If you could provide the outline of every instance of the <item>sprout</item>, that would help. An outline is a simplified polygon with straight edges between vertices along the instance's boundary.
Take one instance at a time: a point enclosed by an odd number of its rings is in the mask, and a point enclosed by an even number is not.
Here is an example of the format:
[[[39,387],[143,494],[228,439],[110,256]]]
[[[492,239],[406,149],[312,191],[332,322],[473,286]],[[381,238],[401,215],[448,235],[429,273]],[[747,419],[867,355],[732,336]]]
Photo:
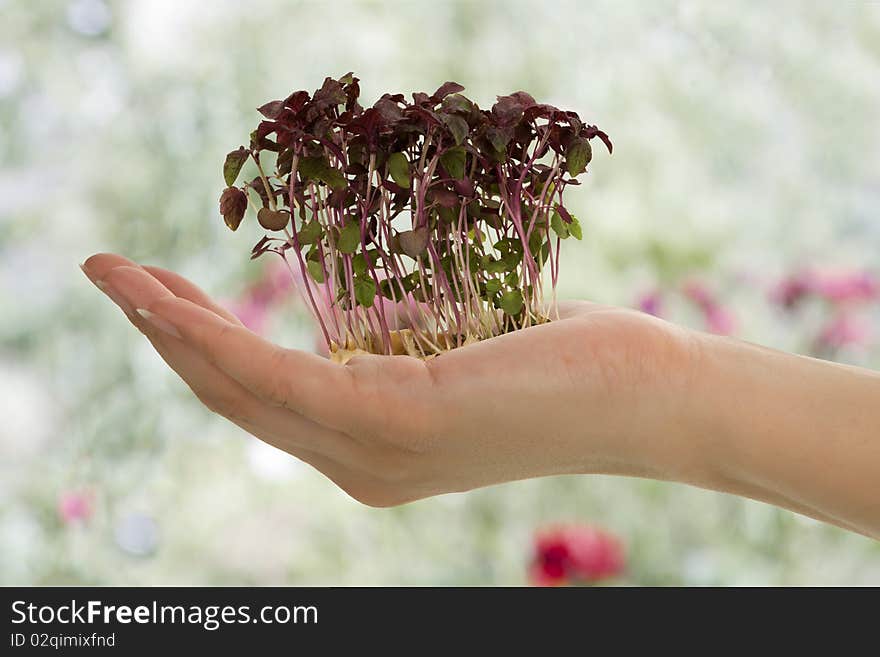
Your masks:
[[[524,91],[500,97],[488,112],[461,94],[462,86],[448,81],[432,94],[415,93],[410,103],[400,94],[384,94],[370,109],[360,106],[358,79],[350,73],[337,80],[328,78],[312,96],[302,90],[258,108],[264,119],[250,136],[250,144],[227,154],[223,169],[226,185],[219,206],[227,226],[236,231],[249,204],[258,203],[257,221],[269,232],[252,249],[253,259],[269,251],[282,255],[300,284],[332,354],[342,362],[353,353],[408,354],[425,358],[459,346],[551,320],[544,306],[545,285],[554,293],[558,279],[560,241],[571,236],[581,240],[581,225],[563,204],[563,192],[586,171],[592,157],[591,139],[598,137],[611,153],[612,145],[606,133],[582,122],[576,113],[538,103]],[[259,174],[249,182],[234,186],[249,157]]]

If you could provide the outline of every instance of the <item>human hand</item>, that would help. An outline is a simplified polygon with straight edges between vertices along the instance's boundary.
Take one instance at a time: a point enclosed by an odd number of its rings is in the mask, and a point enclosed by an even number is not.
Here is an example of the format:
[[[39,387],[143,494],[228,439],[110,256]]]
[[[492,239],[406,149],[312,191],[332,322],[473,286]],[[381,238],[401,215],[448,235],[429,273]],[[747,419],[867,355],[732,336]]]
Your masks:
[[[446,492],[461,491],[511,480],[564,473],[611,473],[672,478],[681,461],[672,459],[675,426],[679,426],[694,354],[694,333],[635,311],[581,302],[561,304],[559,320],[450,351],[428,362],[405,356],[357,356],[342,367],[311,353],[280,348],[246,329],[234,316],[181,276],[156,267],[142,267],[118,255],[100,254],[89,258],[83,266],[86,275],[111,297],[206,406],[261,439],[311,464],[359,501],[372,506],[389,506]]]

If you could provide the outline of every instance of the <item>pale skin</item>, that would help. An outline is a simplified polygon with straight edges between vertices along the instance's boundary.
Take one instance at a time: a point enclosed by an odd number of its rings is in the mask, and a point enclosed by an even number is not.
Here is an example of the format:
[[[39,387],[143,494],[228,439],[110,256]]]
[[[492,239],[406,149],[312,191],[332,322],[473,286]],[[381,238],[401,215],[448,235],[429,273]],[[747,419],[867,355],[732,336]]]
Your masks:
[[[246,431],[310,464],[363,504],[382,507],[508,481],[558,474],[613,474],[675,481],[753,498],[880,539],[880,373],[775,351],[740,341],[690,330],[635,311],[583,302],[561,304],[559,320],[454,350],[426,362],[407,356],[358,356],[342,366],[311,353],[282,348],[249,331],[231,314],[192,283],[170,271],[136,264],[118,255],[97,254],[83,264],[86,275],[108,295],[209,409],[224,416]]]

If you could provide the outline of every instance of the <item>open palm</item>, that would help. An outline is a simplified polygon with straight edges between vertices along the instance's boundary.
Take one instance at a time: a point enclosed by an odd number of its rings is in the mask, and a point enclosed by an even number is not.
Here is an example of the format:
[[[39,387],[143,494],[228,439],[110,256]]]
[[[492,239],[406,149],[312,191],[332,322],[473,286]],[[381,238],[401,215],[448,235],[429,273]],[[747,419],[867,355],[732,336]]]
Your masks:
[[[674,416],[692,350],[688,332],[642,313],[584,302],[561,304],[559,320],[453,350],[427,362],[406,356],[357,356],[342,367],[314,354],[278,347],[245,328],[240,321],[182,276],[160,268],[140,266],[118,255],[100,254],[86,260],[84,273],[114,300],[206,406],[261,439],[316,467],[353,497],[368,505],[387,506],[446,492],[461,491],[510,480],[554,474],[598,472],[650,475],[659,455],[644,454],[644,436]]]

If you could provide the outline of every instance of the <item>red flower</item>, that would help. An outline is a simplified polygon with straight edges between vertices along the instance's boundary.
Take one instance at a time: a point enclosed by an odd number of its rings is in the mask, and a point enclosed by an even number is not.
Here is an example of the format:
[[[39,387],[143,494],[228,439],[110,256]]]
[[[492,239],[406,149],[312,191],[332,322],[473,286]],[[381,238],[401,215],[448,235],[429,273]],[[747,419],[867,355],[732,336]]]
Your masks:
[[[529,571],[531,582],[537,586],[557,586],[575,583],[593,583],[616,576],[622,572],[625,560],[623,546],[616,537],[599,529],[587,526],[567,525],[548,528],[537,532],[535,538],[535,555]]]

